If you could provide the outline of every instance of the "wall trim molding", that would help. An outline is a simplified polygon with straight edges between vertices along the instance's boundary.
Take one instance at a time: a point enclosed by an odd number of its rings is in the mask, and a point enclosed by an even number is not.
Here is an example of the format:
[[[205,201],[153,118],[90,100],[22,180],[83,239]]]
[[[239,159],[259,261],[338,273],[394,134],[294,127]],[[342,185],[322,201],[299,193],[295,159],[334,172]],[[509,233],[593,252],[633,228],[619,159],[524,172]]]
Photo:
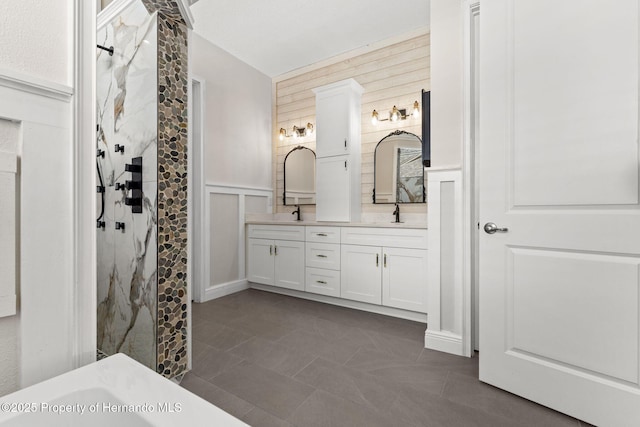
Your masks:
[[[186,25],[189,30],[193,30],[194,26],[193,25],[195,21],[192,13],[190,9],[190,2],[187,0],[175,0],[177,4],[184,21]]]
[[[207,192],[213,192],[223,194],[234,194],[257,195],[270,195],[274,192],[272,188],[261,187],[243,186],[206,182],[205,185]]]
[[[114,0],[98,13],[97,18],[97,30],[101,29],[119,15],[120,15],[122,11],[130,5],[134,3],[137,0]]]
[[[463,355],[463,345],[461,336],[447,331],[430,331],[428,328],[425,334],[425,348],[448,353],[460,355]]]
[[[470,296],[471,289],[463,282],[463,249],[462,245],[463,231],[463,199],[462,170],[430,171],[427,178],[428,188],[428,247],[433,250],[428,250],[428,305],[427,310],[429,317],[428,333],[425,337],[425,347],[468,357],[472,355],[470,322],[471,317]],[[453,239],[452,269],[446,276],[442,274],[441,243],[445,239]],[[453,206],[444,207],[441,200],[442,183],[453,183]],[[453,211],[453,230],[443,230],[441,221],[443,207]],[[460,345],[442,345],[442,337],[448,337],[449,341],[456,336],[460,338]],[[442,325],[443,313],[453,314],[453,325]],[[442,289],[447,289],[447,293],[454,299],[443,304]],[[442,276],[449,277],[449,281],[445,282]],[[453,327],[454,330],[447,330],[442,327]],[[438,336],[438,340],[433,339]]]
[[[96,201],[95,144],[88,141],[95,141],[96,105],[96,71],[95,48],[97,31],[95,18],[97,5],[94,1],[75,0],[74,33],[74,86],[72,126],[73,138],[73,157],[74,225],[75,231],[74,242],[73,289],[72,308],[74,320],[71,326],[72,347],[70,351],[75,369],[96,360],[97,336],[97,249],[95,220],[96,216]]]
[[[249,282],[245,279],[235,281],[208,287],[205,291],[205,296],[203,302],[204,302],[219,298],[248,289],[249,289]]]
[[[425,314],[398,309],[390,307],[374,305],[362,302],[316,294],[300,291],[260,284],[249,282],[250,287],[254,289],[291,296],[312,301],[321,302],[343,307],[357,309],[363,311],[400,318],[422,323],[427,323],[427,315]]]
[[[212,276],[211,267],[212,232],[211,225],[211,194],[229,194],[238,196],[238,238],[239,242],[238,249],[238,277],[242,280],[246,280],[246,270],[245,266],[246,260],[245,202],[245,196],[259,196],[268,198],[267,209],[270,210],[273,203],[273,190],[269,188],[241,186],[236,186],[225,184],[216,184],[208,182],[204,184],[203,193],[203,206],[204,210],[203,217],[204,249],[202,257],[204,262],[203,283],[193,286],[198,286],[198,290],[194,288],[193,299],[197,302],[202,302],[207,301],[209,289],[222,285],[211,286],[211,280]]]
[[[0,86],[6,87],[33,94],[46,97],[65,102],[70,102],[74,92],[72,87],[53,82],[26,74],[4,68],[0,68]]]

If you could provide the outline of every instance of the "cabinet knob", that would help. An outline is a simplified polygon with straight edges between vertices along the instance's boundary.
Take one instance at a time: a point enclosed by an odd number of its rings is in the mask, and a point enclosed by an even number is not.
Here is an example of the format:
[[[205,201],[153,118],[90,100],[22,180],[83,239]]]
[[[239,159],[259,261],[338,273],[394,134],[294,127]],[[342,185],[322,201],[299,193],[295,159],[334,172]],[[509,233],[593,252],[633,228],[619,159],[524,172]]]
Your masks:
[[[317,257],[322,258],[327,258],[327,257],[326,255],[318,254]]]
[[[327,282],[325,281],[317,280],[316,282],[320,284],[327,284]]]
[[[376,266],[379,266],[379,254],[376,254]]]
[[[384,264],[385,269],[387,266],[387,256],[388,255],[384,254],[383,262]]]

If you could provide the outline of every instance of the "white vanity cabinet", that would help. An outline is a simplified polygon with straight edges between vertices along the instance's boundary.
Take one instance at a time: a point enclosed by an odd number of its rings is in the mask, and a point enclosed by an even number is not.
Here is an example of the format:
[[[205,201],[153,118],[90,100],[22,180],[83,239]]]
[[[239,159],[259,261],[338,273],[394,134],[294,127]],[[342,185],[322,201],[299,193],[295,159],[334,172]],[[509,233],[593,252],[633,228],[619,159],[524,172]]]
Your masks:
[[[424,313],[426,313],[427,273],[427,241],[426,230],[344,227],[341,236],[341,294],[342,298]]]
[[[248,268],[247,277],[249,281],[256,283],[303,291],[305,287],[305,255],[304,226],[299,226],[250,225],[248,231]]]
[[[361,142],[361,95],[364,89],[353,79],[348,79],[314,89],[316,99],[316,221],[326,221],[351,222],[360,220],[361,200]]]
[[[324,224],[303,226],[266,224],[249,224],[247,233],[248,261],[247,277],[250,282],[303,292],[280,291],[292,295],[340,304],[341,299],[347,305],[406,318],[413,318],[426,313],[427,282],[427,230],[414,228],[344,226]],[[276,291],[273,287],[266,290]]]

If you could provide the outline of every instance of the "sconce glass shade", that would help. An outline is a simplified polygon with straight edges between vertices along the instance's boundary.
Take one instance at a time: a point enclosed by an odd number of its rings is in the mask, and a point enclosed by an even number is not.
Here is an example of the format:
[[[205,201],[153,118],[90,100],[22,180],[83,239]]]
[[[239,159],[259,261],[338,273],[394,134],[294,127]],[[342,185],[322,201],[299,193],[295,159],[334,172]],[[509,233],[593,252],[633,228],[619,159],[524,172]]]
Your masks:
[[[392,110],[390,114],[390,120],[396,122],[394,121],[398,121],[400,117],[400,115],[399,111],[395,105],[394,105]]]
[[[298,138],[300,136],[299,133],[299,129],[298,127],[294,125],[293,127],[293,131],[292,135],[294,138]]]
[[[309,122],[306,126],[304,135],[307,136],[311,135],[312,134],[314,129],[313,125]]]
[[[372,113],[371,121],[373,126],[377,125],[378,121],[379,121],[379,117],[378,112],[374,109]]]
[[[415,101],[413,107],[412,117],[417,119],[418,118],[420,117],[420,107],[418,101]]]
[[[280,141],[283,141],[286,136],[286,130],[284,128],[280,128],[279,133],[279,137]]]

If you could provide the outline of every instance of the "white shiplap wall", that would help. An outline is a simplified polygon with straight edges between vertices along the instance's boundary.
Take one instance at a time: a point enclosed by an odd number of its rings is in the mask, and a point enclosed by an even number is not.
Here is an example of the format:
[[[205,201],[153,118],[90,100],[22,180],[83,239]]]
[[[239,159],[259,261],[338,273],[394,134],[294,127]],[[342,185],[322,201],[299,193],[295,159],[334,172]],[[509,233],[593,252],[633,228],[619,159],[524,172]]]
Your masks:
[[[372,205],[372,194],[374,179],[374,152],[377,142],[391,132],[399,129],[414,133],[421,137],[422,132],[420,119],[409,119],[394,123],[384,121],[373,127],[370,120],[373,109],[377,110],[381,117],[395,105],[400,109],[405,108],[409,113],[415,100],[420,101],[422,89],[430,91],[430,33],[423,33],[388,45],[349,57],[344,56],[332,63],[274,82],[275,115],[273,132],[276,212],[290,211],[282,205],[284,159],[287,153],[297,145],[307,146],[315,151],[315,134],[305,138],[278,140],[279,128],[286,128],[290,133],[293,126],[305,126],[307,122],[315,123],[315,98],[312,88],[353,77],[365,90],[362,98],[362,213],[386,212],[390,209],[389,205]],[[403,213],[426,213],[426,204],[403,205]],[[303,212],[314,212],[314,206],[303,207]]]

